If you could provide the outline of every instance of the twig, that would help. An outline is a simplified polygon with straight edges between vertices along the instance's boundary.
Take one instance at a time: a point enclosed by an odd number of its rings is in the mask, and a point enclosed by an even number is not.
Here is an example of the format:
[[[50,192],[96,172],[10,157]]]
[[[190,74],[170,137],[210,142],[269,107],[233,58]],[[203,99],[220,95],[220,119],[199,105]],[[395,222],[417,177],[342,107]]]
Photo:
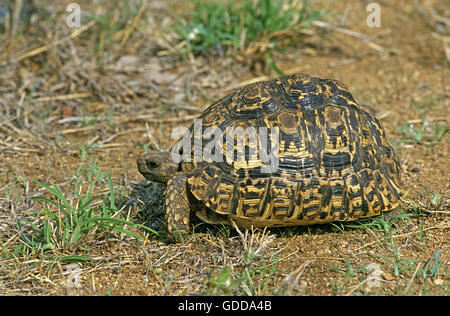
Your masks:
[[[119,50],[120,49],[121,50],[128,40],[131,34],[135,28],[145,9],[147,4],[147,2],[143,2],[143,3],[140,8],[138,13],[137,14],[134,18],[130,26],[124,35],[121,41]]]
[[[450,27],[450,19],[440,16],[437,13],[430,3],[429,1],[426,1],[425,5],[427,8],[433,19],[434,20],[447,26],[448,27]]]
[[[402,198],[402,201],[419,209],[421,210],[419,211],[425,212],[431,214],[450,214],[450,211],[433,211],[427,210],[425,205],[424,205],[420,202],[416,203],[413,201]]]
[[[83,98],[90,97],[92,93],[88,92],[83,92],[85,93],[76,93],[64,95],[51,96],[47,97],[41,97],[34,99],[32,99],[32,101],[43,102],[54,101],[69,100],[67,99]]]
[[[253,83],[261,81],[269,80],[269,77],[267,76],[262,76],[258,77],[252,78],[251,79],[239,82],[240,83],[233,84],[225,88],[224,91],[230,91],[235,89],[240,88]]]
[[[377,40],[365,34],[351,30],[343,28],[333,24],[327,22],[319,21],[313,21],[312,24],[313,25],[317,27],[322,28],[328,29],[339,32],[343,34],[351,36],[360,39],[368,45],[369,47],[382,53],[386,53],[383,47],[375,43],[373,43]]]
[[[442,224],[443,223],[440,224],[419,230],[417,230],[410,232],[398,235],[393,235],[392,238],[398,238],[408,236],[413,234],[427,231],[432,229],[441,228],[450,228],[450,225]],[[382,240],[380,239],[375,241],[364,245],[356,249],[355,248],[355,252],[367,247],[381,242]]]
[[[90,130],[95,128],[95,126],[91,125],[87,126],[78,128],[74,128],[62,130],[60,133],[62,135],[76,133],[88,132]]]
[[[22,8],[23,4],[23,0],[15,0],[15,5],[12,20],[12,24],[10,36],[12,40],[11,40],[10,44],[12,44],[13,43],[18,31],[18,27],[20,20],[20,15]]]
[[[275,289],[274,294],[277,295],[281,290],[285,285],[286,287],[286,293],[283,293],[283,295],[290,295],[295,286],[297,285],[303,273],[308,265],[314,261],[312,260],[307,260],[301,264],[296,270],[290,273],[280,282],[279,286]],[[292,280],[295,275],[295,278],[292,283]]]
[[[370,278],[366,278],[366,279],[359,283],[355,286],[347,293],[346,292],[345,296],[349,296],[353,294],[352,293],[358,289],[363,285],[369,281],[371,281],[371,279]]]
[[[154,145],[156,150],[160,151],[161,150],[159,145],[157,141],[154,138],[151,132],[150,133],[150,129],[147,122],[146,121],[145,126],[146,126],[147,136],[152,144]]]
[[[228,253],[229,255],[230,253],[230,251],[229,251],[222,246],[224,245],[219,245],[211,240],[208,239],[202,235],[200,236],[206,241],[219,248],[223,251]]]
[[[406,287],[403,293],[403,295],[406,295],[408,292],[416,275],[418,271],[421,266],[421,263],[419,263],[413,274]]]
[[[431,35],[431,37],[435,38],[442,41],[447,60],[450,61],[450,37],[438,34],[439,33],[433,32]]]
[[[172,117],[159,119],[155,119],[153,115],[138,115],[134,117],[121,118],[115,117],[112,118],[108,117],[97,117],[93,116],[77,117],[69,117],[59,120],[58,123],[62,124],[74,122],[79,122],[93,120],[101,121],[110,120],[113,122],[121,124],[122,123],[132,122],[139,121],[144,121],[148,123],[155,124],[174,123],[178,123],[182,122],[191,121],[199,115],[189,115],[182,117]]]
[[[181,117],[172,117],[160,119],[156,119],[152,118],[154,117],[152,114],[151,118],[147,115],[140,115],[133,118],[127,118],[120,120],[119,119],[119,123],[123,123],[133,121],[144,121],[148,123],[155,124],[174,123],[178,123],[182,122],[191,121],[199,116],[197,115],[189,115]]]
[[[9,61],[8,60],[1,62],[1,66],[5,65],[9,63],[14,63],[22,60],[39,54],[44,52],[48,50],[53,46],[56,46],[75,38],[96,24],[96,21],[92,21],[87,24],[83,26],[76,30],[70,35],[54,42],[52,43],[41,46],[24,52]]]
[[[443,121],[447,121],[447,118],[443,117],[434,117],[436,118],[419,119],[415,119],[407,120],[406,123],[409,124],[421,124],[425,121],[432,122]]]

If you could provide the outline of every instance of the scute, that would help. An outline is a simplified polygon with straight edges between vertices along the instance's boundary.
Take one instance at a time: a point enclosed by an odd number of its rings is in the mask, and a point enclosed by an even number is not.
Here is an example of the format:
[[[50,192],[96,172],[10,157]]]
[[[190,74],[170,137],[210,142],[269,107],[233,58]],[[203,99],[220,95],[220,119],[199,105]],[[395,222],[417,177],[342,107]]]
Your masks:
[[[315,78],[305,74],[297,74],[263,82],[255,83],[233,92],[208,107],[201,116],[204,131],[210,127],[217,127],[222,129],[222,139],[226,145],[222,146],[223,162],[193,161],[186,164],[188,186],[194,197],[201,201],[213,212],[226,215],[241,226],[278,226],[303,225],[333,221],[344,221],[376,215],[395,208],[399,205],[402,192],[399,186],[400,176],[400,164],[397,156],[387,141],[383,128],[376,118],[360,108],[344,84],[335,80]],[[237,144],[227,144],[225,128],[279,128],[278,166],[268,174],[260,170],[268,164],[250,152],[258,146],[247,137],[245,141],[244,161],[228,161],[226,154],[226,146],[234,146],[233,157],[237,158]],[[208,142],[203,139],[203,146]]]

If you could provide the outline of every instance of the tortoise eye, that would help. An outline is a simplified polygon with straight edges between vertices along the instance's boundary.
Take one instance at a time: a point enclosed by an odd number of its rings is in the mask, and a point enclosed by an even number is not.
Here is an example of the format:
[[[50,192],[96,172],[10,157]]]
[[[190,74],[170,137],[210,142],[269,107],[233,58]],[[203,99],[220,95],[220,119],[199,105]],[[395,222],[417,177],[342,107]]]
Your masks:
[[[146,164],[147,168],[152,169],[158,168],[159,167],[159,163],[154,161],[147,161]]]

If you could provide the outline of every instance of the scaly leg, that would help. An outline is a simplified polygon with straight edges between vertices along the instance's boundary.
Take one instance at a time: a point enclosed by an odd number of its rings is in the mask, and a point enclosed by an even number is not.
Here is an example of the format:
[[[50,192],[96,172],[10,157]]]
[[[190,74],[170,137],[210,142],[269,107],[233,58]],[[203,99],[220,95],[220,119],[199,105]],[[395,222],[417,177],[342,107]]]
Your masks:
[[[186,175],[180,172],[178,172],[168,181],[165,193],[165,205],[166,219],[168,231],[168,239],[172,242],[181,242],[184,236],[189,233],[189,226],[190,206],[187,194],[187,186]]]

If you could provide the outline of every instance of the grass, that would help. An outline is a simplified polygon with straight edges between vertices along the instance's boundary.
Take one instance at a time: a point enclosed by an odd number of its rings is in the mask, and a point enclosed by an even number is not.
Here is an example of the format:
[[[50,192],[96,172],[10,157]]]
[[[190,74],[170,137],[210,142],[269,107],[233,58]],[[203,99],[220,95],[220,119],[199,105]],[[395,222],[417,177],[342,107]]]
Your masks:
[[[437,251],[427,262],[424,267],[422,273],[422,279],[424,279],[424,281],[427,277],[431,277],[434,281],[435,280],[441,275],[446,274],[446,268],[442,262],[440,260],[441,251]]]
[[[117,207],[117,190],[107,172],[103,172],[91,161],[88,167],[77,171],[72,191],[64,190],[55,185],[49,185],[37,180],[33,182],[45,190],[45,196],[34,197],[33,201],[43,206],[37,215],[43,220],[21,219],[17,221],[20,243],[14,246],[13,257],[30,262],[36,262],[20,272],[28,276],[41,264],[48,261],[49,269],[59,262],[64,263],[75,262],[85,264],[97,260],[89,254],[89,248],[110,237],[134,239],[141,245],[145,238],[141,230],[142,226],[128,220],[128,215]],[[439,284],[446,277],[445,265],[442,261],[441,252],[437,251],[425,262],[406,257],[402,253],[394,235],[402,231],[414,218],[413,214],[407,213],[389,217],[383,216],[344,224],[338,227],[340,235],[351,229],[360,229],[367,230],[369,236],[374,235],[385,250],[382,255],[360,257],[366,250],[342,261],[335,261],[326,268],[327,274],[334,272],[338,277],[329,277],[330,287],[338,294],[357,294],[362,290],[364,294],[401,294],[407,290],[406,294],[425,293],[439,287],[445,292],[445,285]],[[287,275],[285,284],[281,283],[277,288],[277,281],[284,272],[280,264],[283,260],[278,255],[278,246],[272,245],[276,237],[267,230],[238,230],[231,233],[231,229],[222,227],[205,234],[195,234],[194,238],[211,239],[211,243],[219,243],[230,239],[230,234],[239,240],[237,249],[224,248],[220,262],[231,262],[231,264],[211,269],[204,283],[203,295],[291,295],[302,291],[298,277]],[[382,292],[376,287],[366,291],[364,286],[367,282],[368,274],[366,270],[367,260],[378,263],[384,272],[392,273],[395,284],[394,292]],[[165,258],[161,264],[151,263],[165,289],[172,286],[174,275],[161,269],[174,260],[176,254]],[[424,281],[422,288],[415,287],[411,291],[406,283],[414,276]],[[191,247],[196,244],[189,240],[182,244],[172,248],[177,251]],[[317,266],[312,263],[308,278],[321,273]],[[314,229],[308,234],[312,238],[316,236]],[[41,257],[38,261],[30,260],[33,256]]]
[[[418,259],[403,258],[399,250],[399,247],[394,240],[393,243],[393,252],[388,256],[380,256],[381,259],[388,262],[385,265],[392,270],[394,276],[397,277],[405,272],[410,270],[414,271],[414,269],[417,265]]]
[[[418,259],[405,256],[401,248],[407,247],[410,239],[407,237],[405,244],[400,245],[397,240],[401,237],[403,238],[410,235],[415,237],[413,243],[417,242],[421,243],[425,243],[425,233],[420,218],[426,215],[418,212],[415,206],[410,210],[399,214],[386,216],[383,214],[377,217],[357,220],[355,222],[332,224],[342,233],[349,229],[364,229],[376,237],[376,241],[364,245],[358,248],[363,254],[367,248],[377,244],[384,249],[384,255],[373,255],[368,258],[370,261],[379,262],[385,274],[393,276],[387,281],[395,284],[392,292],[379,292],[375,287],[374,291],[367,293],[385,295],[389,293],[403,295],[417,295],[419,292],[424,294],[436,287],[441,287],[441,290],[448,292],[448,286],[443,281],[447,276],[446,266],[440,261],[441,254],[440,250],[436,251],[424,264]],[[349,261],[345,262],[334,262],[328,268],[344,276],[343,280],[335,281],[331,281],[336,294],[349,293],[353,293],[351,286],[352,280],[359,276],[360,282],[355,288],[360,287],[367,281],[365,271],[366,265],[355,265]],[[414,291],[410,291],[410,286],[416,277],[420,278],[423,284],[420,289],[416,287]],[[410,227],[419,219],[418,228],[416,232],[411,232]],[[398,281],[402,279],[409,280],[406,283]],[[438,191],[435,197],[439,195]]]
[[[145,239],[144,234],[135,228],[141,228],[149,232],[158,234],[151,229],[128,220],[126,214],[116,206],[116,195],[114,186],[108,172],[102,172],[91,160],[87,174],[87,183],[80,184],[76,181],[73,192],[64,194],[57,185],[48,185],[38,180],[33,181],[47,191],[51,197],[36,196],[32,200],[43,204],[42,210],[37,212],[41,219],[37,224],[27,219],[17,219],[17,230],[21,232],[20,237],[21,242],[14,250],[14,256],[25,256],[31,253],[44,253],[49,250],[56,250],[61,253],[67,251],[71,252],[82,249],[83,245],[91,241],[101,239],[113,234],[119,235],[123,234],[141,240]],[[93,194],[101,182],[107,182],[107,190],[105,194]]]
[[[96,247],[100,242],[109,238],[135,240],[141,246],[145,240],[145,230],[153,235],[153,231],[128,219],[128,214],[118,206],[118,191],[108,173],[101,170],[91,158],[89,164],[81,162],[81,167],[74,173],[71,190],[63,189],[57,185],[47,184],[38,180],[33,180],[34,184],[41,188],[43,195],[33,197],[32,201],[39,204],[38,221],[30,217],[17,219],[17,227],[19,243],[5,244],[0,250],[2,254],[11,254],[13,259],[34,263],[19,271],[25,276],[32,275],[42,264],[45,268],[44,275],[60,264],[75,263],[87,265],[98,260],[90,254],[90,249]],[[439,283],[447,277],[446,267],[440,251],[435,252],[426,262],[404,256],[396,239],[420,214],[408,211],[402,214],[363,219],[354,222],[333,224],[321,226],[320,230],[334,227],[342,234],[354,229],[367,231],[369,236],[375,236],[376,243],[364,244],[355,257],[335,261],[325,268],[326,274],[335,273],[336,277],[328,276],[331,289],[337,294],[404,294],[431,293],[438,287],[440,292],[447,291],[444,284]],[[297,276],[288,274],[281,283],[277,283],[285,272],[281,265],[283,261],[278,254],[277,247],[271,247],[275,237],[267,231],[253,230],[234,230],[227,226],[207,229],[207,233],[197,233],[193,237],[208,239],[217,244],[222,240],[238,239],[239,249],[237,253],[233,253],[231,247],[221,252],[224,258],[218,262],[232,262],[217,268],[212,268],[204,282],[203,295],[286,295],[306,293],[306,285],[300,285],[301,275]],[[393,275],[395,286],[391,292],[377,287],[365,289],[369,273],[366,269],[369,261],[378,263],[383,271]],[[173,262],[174,255],[163,260],[164,264],[151,263],[164,287],[171,288],[175,272],[165,272],[164,266]],[[368,258],[363,255],[371,246],[378,245],[384,249],[383,253]],[[422,287],[409,288],[407,282],[415,277],[423,281]],[[308,278],[319,275],[321,270],[312,262]],[[293,227],[286,230],[276,229],[282,235],[286,234],[290,237],[303,234],[295,233]],[[182,249],[192,247],[192,241],[188,240],[172,249]],[[308,229],[308,237],[312,243],[317,233],[314,227]],[[25,175],[15,174],[18,183],[26,183]],[[435,195],[440,198],[439,191]]]
[[[444,135],[450,131],[450,129],[447,125],[438,123],[434,123],[432,124],[426,120],[423,120],[419,127],[415,127],[414,125],[405,123],[401,128],[397,129],[397,132],[401,134],[402,136],[396,143],[398,148],[405,148],[405,145],[398,145],[399,144],[420,144],[425,143],[429,149],[435,146],[443,139]]]
[[[250,296],[259,295],[267,295],[273,292],[273,280],[279,271],[278,264],[280,260],[276,252],[270,255],[270,264],[261,264],[260,258],[269,256],[265,252],[271,245],[276,237],[267,230],[251,229],[245,229],[244,233],[240,229],[236,228],[241,243],[242,254],[239,258],[235,269],[228,266],[218,269],[213,269],[209,274],[209,278],[204,282],[207,287],[204,295],[246,295]]]
[[[282,1],[266,0],[244,0],[239,2],[235,1],[229,1],[225,3],[214,1],[196,1],[194,7],[186,17],[174,27],[179,39],[177,47],[183,55],[204,53],[210,51],[216,51],[222,54],[233,53],[239,53],[242,59],[253,59],[262,58],[277,73],[281,73],[273,59],[273,52],[281,50],[286,46],[293,45],[298,37],[300,31],[309,28],[312,22],[324,16],[325,12],[311,9],[308,1],[286,0]]]
[[[350,259],[345,262],[333,262],[326,268],[336,273],[341,277],[331,281],[331,285],[336,295],[341,295],[350,291],[351,284],[352,284],[356,278],[360,283],[366,276],[366,265],[362,264],[358,264],[352,263]]]
[[[238,288],[239,288],[243,280],[239,278],[233,278],[232,273],[230,266],[226,266],[221,269],[215,269],[211,271],[210,275],[204,284],[208,287],[204,294],[207,295],[230,295]]]
[[[87,15],[82,18],[88,21],[96,21],[97,27],[90,31],[94,36],[94,43],[92,52],[93,56],[101,56],[108,50],[117,48],[116,44],[122,43],[125,32],[122,31],[127,25],[138,13],[138,8],[143,4],[135,5],[135,1],[122,0],[117,6],[107,12],[105,16]]]
[[[434,96],[424,95],[422,101],[411,100],[410,107],[417,117],[420,118],[418,121],[409,123],[405,122],[401,127],[397,128],[396,132],[402,136],[395,144],[398,149],[423,144],[430,150],[442,141],[444,137],[450,130],[448,125],[445,121],[440,121],[438,116],[437,121],[433,121],[432,112],[436,117],[437,113],[446,113],[447,110],[445,104],[444,98],[440,96]]]
[[[435,252],[428,261],[423,266],[418,258],[409,258],[402,255],[396,244],[393,253],[388,256],[378,256],[371,258],[363,264],[359,264],[348,261],[346,262],[334,262],[326,268],[337,273],[342,277],[330,279],[331,285],[336,295],[348,294],[353,294],[356,289],[363,290],[363,294],[378,295],[415,295],[424,294],[439,286],[443,292],[448,292],[449,288],[443,281],[447,274],[444,264],[440,260],[440,251]],[[379,272],[376,276],[370,275],[370,266],[376,266]],[[380,284],[373,287],[365,288],[365,285],[373,279]],[[382,282],[391,284],[391,291],[387,291],[380,286]],[[415,286],[414,290],[411,290],[411,285],[415,279],[421,279],[415,282],[421,284],[421,286]],[[355,280],[359,281],[355,286]]]
[[[191,13],[171,19],[176,11],[169,5],[163,11],[152,3],[129,0],[105,4],[86,3],[82,5],[83,24],[96,20],[89,29],[71,38],[76,30],[66,27],[64,6],[49,5],[33,16],[33,24],[23,23],[15,39],[1,33],[4,51],[0,58],[4,65],[0,113],[0,158],[4,164],[0,181],[0,294],[148,295],[262,295],[343,295],[385,294],[390,295],[448,295],[447,215],[448,193],[445,184],[445,166],[430,171],[426,166],[419,168],[430,172],[417,179],[402,178],[406,186],[418,195],[402,217],[389,218],[384,216],[348,223],[272,229],[276,237],[260,230],[238,232],[231,227],[201,226],[181,244],[167,244],[159,225],[144,224],[159,232],[158,237],[140,224],[143,220],[117,202],[141,179],[135,167],[135,156],[150,147],[143,127],[148,123],[155,141],[167,148],[171,125],[148,122],[138,116],[159,119],[185,114],[178,102],[170,101],[178,92],[186,93],[186,103],[195,104],[202,98],[212,103],[208,95],[243,79],[222,66],[224,58],[198,60],[199,72],[190,72],[189,60],[167,58],[153,43],[162,44],[160,20],[178,24],[175,52],[190,58],[199,56],[232,57],[239,61],[253,63],[263,61],[275,70],[279,52],[302,43],[302,32],[324,13],[312,10],[308,2],[290,0],[278,1],[241,0],[214,2],[196,2]],[[411,113],[413,122],[401,127],[399,134],[405,145],[445,155],[445,141],[449,135],[441,116],[445,109],[445,95],[439,85],[430,85],[429,96],[405,109],[399,101],[399,113]],[[314,55],[304,63],[322,73],[329,71],[328,62],[337,63],[343,55],[338,50],[326,58],[326,50],[318,49],[324,63],[310,65],[317,60]],[[368,291],[364,289],[369,272],[367,267],[375,262],[383,272],[381,286]],[[69,267],[74,263],[79,267],[80,285],[76,292],[66,292]],[[398,94],[399,100],[406,100],[418,90],[413,79],[398,91],[389,86],[385,92]],[[145,193],[158,210],[162,204],[161,195],[152,184]],[[177,73],[178,83],[162,84],[152,79],[165,72]],[[136,56],[136,68],[118,67],[121,56]],[[439,66],[431,72],[410,60],[421,76],[441,74]],[[160,63],[164,69],[141,73],[147,63]],[[214,78],[202,66],[224,78],[217,86],[210,81]],[[366,53],[358,50],[355,67],[369,71],[358,59]],[[84,92],[90,92],[89,99],[63,97]],[[352,67],[337,67],[335,72],[344,77]],[[426,161],[430,158],[413,153],[410,161]],[[344,51],[353,44],[345,40],[335,44]],[[349,19],[349,30],[367,32],[365,28],[359,28]],[[383,94],[376,94],[376,104],[387,100]],[[383,16],[388,20],[392,8],[386,7]],[[292,51],[290,55],[300,60],[303,55]],[[32,54],[19,60],[13,59],[27,52]],[[421,194],[416,187],[427,186],[427,191]],[[438,184],[426,180],[431,173]],[[96,161],[102,168],[88,158],[98,154]],[[49,101],[41,100],[59,96],[63,98]],[[95,17],[83,14],[104,12]],[[382,61],[388,64],[395,54]],[[402,51],[413,47],[399,45]],[[429,32],[420,28],[417,33]]]
[[[403,207],[399,212],[399,214],[383,213],[380,215],[375,217],[359,219],[351,222],[347,222],[329,223],[343,233],[348,229],[364,229],[368,231],[372,234],[377,233],[381,235],[381,241],[384,242],[388,241],[388,242],[392,243],[394,234],[397,233],[413,222],[414,219],[420,216],[417,212],[408,210],[404,211]]]

